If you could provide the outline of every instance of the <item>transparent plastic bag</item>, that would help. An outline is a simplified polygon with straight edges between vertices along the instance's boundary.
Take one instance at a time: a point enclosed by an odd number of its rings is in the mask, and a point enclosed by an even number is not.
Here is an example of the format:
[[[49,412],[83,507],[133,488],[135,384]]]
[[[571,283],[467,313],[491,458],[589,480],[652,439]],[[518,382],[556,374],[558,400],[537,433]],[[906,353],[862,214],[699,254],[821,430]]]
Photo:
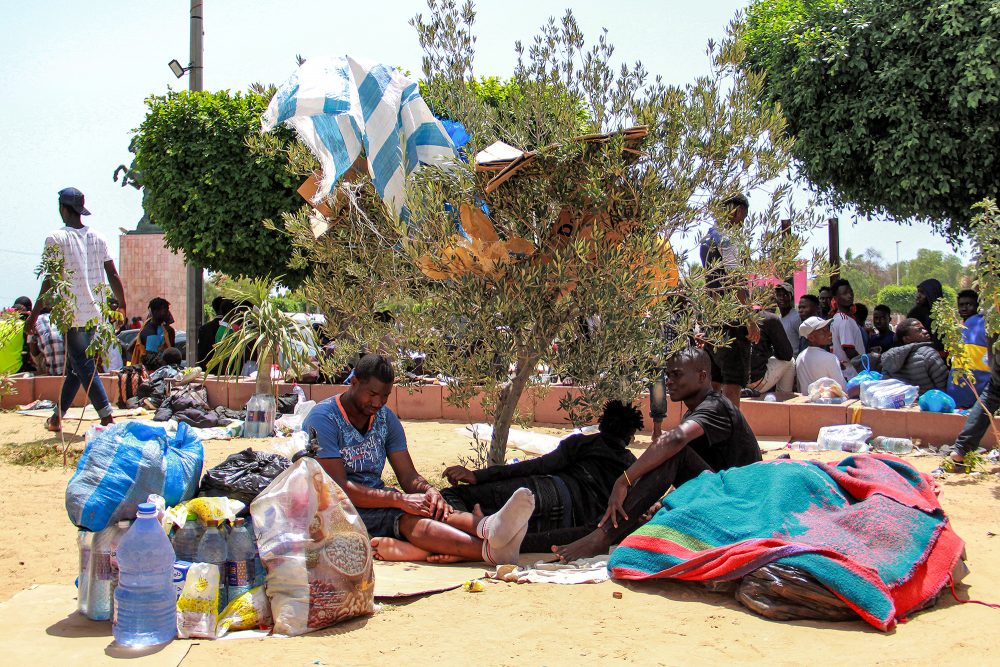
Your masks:
[[[847,604],[805,571],[792,566],[776,563],[771,563],[746,575],[741,581],[736,592],[736,599],[751,610],[769,619],[780,620],[814,619],[832,621],[857,620],[859,616]]]
[[[872,428],[859,424],[829,426],[820,428],[817,440],[821,450],[838,450],[852,452],[867,451],[867,442],[873,435]]]
[[[844,402],[847,397],[839,382],[830,378],[822,377],[810,384],[807,389],[808,401],[814,403],[836,404]]]
[[[870,370],[870,360],[868,355],[864,354],[861,358],[861,364],[862,370],[848,381],[846,387],[846,393],[849,398],[858,398],[860,394],[861,385],[866,382],[878,381],[882,379],[882,374],[876,371]]]
[[[271,627],[271,618],[270,605],[263,586],[258,586],[230,601],[220,615],[216,628],[216,636],[220,638],[230,631],[235,631]]]
[[[218,620],[218,600],[220,592],[220,573],[217,565],[206,563],[192,563],[189,567],[183,588],[177,602],[177,620],[178,636],[182,638],[199,637],[214,639]]]
[[[275,634],[299,635],[328,626],[346,619],[374,613],[374,579],[372,554],[367,530],[347,496],[314,459],[304,456],[277,477],[250,505],[260,557],[267,571],[265,587],[270,602]]]

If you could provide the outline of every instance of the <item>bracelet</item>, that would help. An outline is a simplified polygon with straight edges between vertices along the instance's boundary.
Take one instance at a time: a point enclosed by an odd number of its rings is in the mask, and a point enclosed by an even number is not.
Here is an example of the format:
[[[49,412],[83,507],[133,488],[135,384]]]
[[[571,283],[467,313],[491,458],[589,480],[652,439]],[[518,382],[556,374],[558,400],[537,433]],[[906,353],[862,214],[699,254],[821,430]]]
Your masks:
[[[627,474],[627,470],[623,470],[623,475],[630,489],[633,485]]]

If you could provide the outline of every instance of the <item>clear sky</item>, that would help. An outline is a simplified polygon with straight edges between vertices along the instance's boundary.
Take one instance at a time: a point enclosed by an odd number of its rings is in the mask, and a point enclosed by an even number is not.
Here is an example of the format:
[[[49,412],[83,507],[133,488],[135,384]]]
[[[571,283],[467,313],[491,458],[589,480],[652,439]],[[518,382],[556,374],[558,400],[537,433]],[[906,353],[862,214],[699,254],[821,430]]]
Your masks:
[[[106,236],[117,259],[119,228],[133,229],[141,215],[141,193],[111,181],[115,166],[132,161],[127,145],[145,113],[144,97],[188,86],[186,77],[177,81],[166,65],[173,57],[187,65],[189,53],[189,1],[133,2],[50,0],[16,3],[4,0],[0,44],[0,133],[4,156],[0,171],[5,212],[0,234],[0,305],[6,306],[23,293],[34,299],[39,286],[33,274],[46,234],[59,227],[56,192],[70,184],[83,190],[92,216],[85,220]],[[294,70],[296,53],[308,57],[345,53],[421,71],[421,52],[408,18],[427,8],[422,0],[370,0],[366,2],[246,0],[205,0],[204,88],[242,90],[254,82],[281,83]],[[706,44],[709,38],[719,39],[737,10],[749,3],[738,0],[626,0],[618,3],[605,0],[482,0],[478,5],[476,74],[505,76],[512,73],[514,40],[529,41],[549,15],[559,17],[570,4],[585,34],[591,41],[606,27],[618,57],[629,62],[641,60],[651,74],[662,74],[668,82],[682,84],[707,71]],[[900,258],[911,258],[921,247],[949,250],[926,226],[900,227],[892,223],[862,221],[855,225],[841,216],[841,250],[875,247],[891,262],[895,257],[895,241],[900,239]],[[825,247],[825,231],[815,241]]]

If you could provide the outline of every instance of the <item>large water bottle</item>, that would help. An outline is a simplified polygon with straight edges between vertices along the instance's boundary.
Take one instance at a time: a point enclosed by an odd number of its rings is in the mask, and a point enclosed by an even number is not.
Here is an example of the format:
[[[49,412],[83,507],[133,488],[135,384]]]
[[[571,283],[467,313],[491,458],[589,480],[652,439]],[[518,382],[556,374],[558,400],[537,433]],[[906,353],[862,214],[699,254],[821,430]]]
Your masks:
[[[246,415],[243,427],[243,437],[250,438],[259,438],[262,430],[261,424],[265,416],[260,405],[260,396],[255,393],[249,400],[246,406]]]
[[[255,564],[254,568],[255,576],[253,587],[261,586],[265,583],[266,571],[263,565],[257,545],[257,541],[256,532],[252,517],[247,517],[245,524],[247,531],[254,543],[255,559]]]
[[[151,502],[138,505],[137,519],[121,540],[117,549],[117,557],[120,573],[120,580],[115,592],[115,610],[112,629],[115,640],[119,645],[135,647],[159,645],[170,641],[176,636],[176,595],[172,580],[175,555],[173,549],[156,516],[156,507]]]
[[[192,562],[196,561],[198,547],[200,542],[201,536],[197,522],[197,516],[193,513],[189,513],[183,527],[176,530],[172,541],[177,560]]]
[[[224,609],[228,601],[227,587],[225,580],[227,557],[227,549],[226,540],[219,528],[219,520],[209,520],[207,528],[199,544],[197,552],[196,561],[202,563],[214,564],[218,567],[220,575],[220,585],[218,606],[219,612]]]
[[[93,533],[81,528],[78,532],[79,568],[77,582],[78,594],[78,610],[80,614],[89,615],[90,568],[92,544],[93,538]]]
[[[228,597],[230,601],[249,591],[253,587],[256,577],[256,563],[257,551],[255,541],[245,525],[243,518],[237,518],[230,532],[227,543],[226,582],[228,590]]]
[[[111,553],[110,562],[112,574],[111,591],[112,613],[112,618],[114,615],[114,594],[120,580],[120,570],[117,553],[121,540],[130,528],[131,522],[127,520],[120,520],[117,525],[118,530],[111,543]]]
[[[296,383],[293,383],[292,392],[297,398],[297,404],[306,403],[307,399],[303,388]]]
[[[880,451],[898,454],[909,454],[913,449],[913,443],[911,439],[905,438],[878,436],[872,442],[873,447]]]
[[[87,617],[93,620],[103,621],[111,619],[113,590],[115,573],[112,564],[112,557],[115,551],[115,547],[122,536],[122,532],[117,523],[103,529],[94,535],[91,549],[90,570],[88,580],[89,588]]]

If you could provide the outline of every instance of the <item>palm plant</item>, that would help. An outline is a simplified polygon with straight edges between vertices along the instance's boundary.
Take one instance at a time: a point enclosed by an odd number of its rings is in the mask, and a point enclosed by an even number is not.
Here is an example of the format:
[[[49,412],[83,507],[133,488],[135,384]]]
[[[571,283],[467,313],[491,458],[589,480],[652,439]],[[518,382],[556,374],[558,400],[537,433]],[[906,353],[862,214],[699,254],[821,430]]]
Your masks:
[[[236,302],[237,307],[227,319],[234,329],[217,343],[208,370],[220,370],[227,375],[237,375],[245,359],[250,359],[257,363],[259,378],[269,376],[267,369],[280,358],[296,377],[309,367],[312,356],[318,349],[314,332],[310,324],[297,322],[290,314],[281,310],[278,302],[273,296],[281,277],[274,279],[258,278],[235,284],[226,290],[227,296]]]

